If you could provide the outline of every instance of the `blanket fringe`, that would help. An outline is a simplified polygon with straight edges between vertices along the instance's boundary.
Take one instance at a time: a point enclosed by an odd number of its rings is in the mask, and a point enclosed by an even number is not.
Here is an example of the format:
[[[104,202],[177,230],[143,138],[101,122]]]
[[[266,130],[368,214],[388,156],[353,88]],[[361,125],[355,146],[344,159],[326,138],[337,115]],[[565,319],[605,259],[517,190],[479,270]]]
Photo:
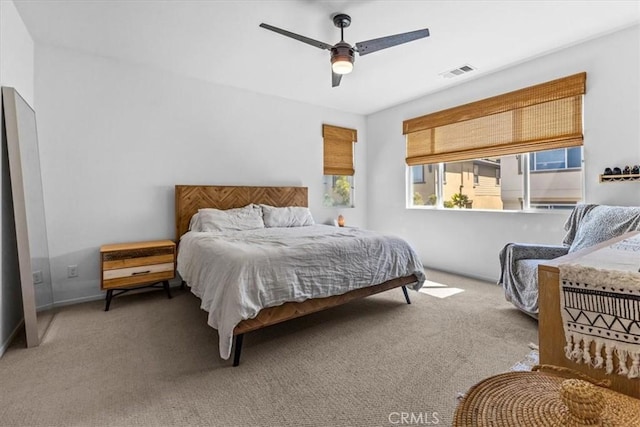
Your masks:
[[[605,369],[607,374],[614,374],[614,369],[616,374],[627,377],[631,379],[640,378],[640,350],[625,348],[596,339],[578,334],[570,334],[567,338],[567,343],[564,349],[566,358],[577,363],[583,363],[591,366],[597,369]],[[614,368],[613,353],[617,356],[618,362],[617,370]],[[595,346],[593,351],[590,351],[592,341]]]
[[[604,344],[602,341],[600,341],[596,340],[595,347],[595,358],[592,366],[595,368],[600,369],[602,368],[604,364],[604,360],[602,356],[602,348]]]
[[[580,341],[577,339],[574,343],[573,347],[573,351],[571,353],[571,360],[579,364],[582,360],[582,351],[580,347]]]
[[[640,378],[640,351],[632,353],[631,358],[632,356],[632,364],[630,370],[629,368],[628,378]]]
[[[583,339],[583,349],[582,353],[583,361],[585,364],[590,365],[592,360],[590,352],[590,345],[592,340],[590,338],[587,338]]]
[[[623,375],[628,375],[629,371],[626,365],[627,363],[628,352],[627,351],[623,349],[615,348],[615,352],[618,358],[619,363],[618,370],[618,374]]]
[[[572,337],[571,335],[567,335],[566,338],[566,344],[564,349],[565,351],[565,357],[568,359],[572,360],[572,352],[573,348],[572,341]]]
[[[605,363],[606,371],[607,374],[611,374],[613,371],[613,357],[612,359],[613,348],[609,345],[605,345],[605,349],[606,359]]]

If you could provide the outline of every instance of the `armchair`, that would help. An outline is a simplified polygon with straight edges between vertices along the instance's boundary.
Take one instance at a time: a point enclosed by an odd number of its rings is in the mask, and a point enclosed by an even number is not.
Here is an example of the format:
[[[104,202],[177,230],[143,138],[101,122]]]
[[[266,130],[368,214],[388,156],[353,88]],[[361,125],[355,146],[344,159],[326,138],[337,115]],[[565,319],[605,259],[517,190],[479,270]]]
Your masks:
[[[501,267],[501,274],[498,282],[503,288],[505,292],[505,298],[519,309],[534,318],[538,318],[538,265],[546,260],[553,259],[607,240],[630,231],[640,230],[640,207],[630,207],[583,204],[575,207],[571,213],[564,226],[566,234],[561,245],[549,245],[514,243],[507,244],[500,252],[499,256]]]

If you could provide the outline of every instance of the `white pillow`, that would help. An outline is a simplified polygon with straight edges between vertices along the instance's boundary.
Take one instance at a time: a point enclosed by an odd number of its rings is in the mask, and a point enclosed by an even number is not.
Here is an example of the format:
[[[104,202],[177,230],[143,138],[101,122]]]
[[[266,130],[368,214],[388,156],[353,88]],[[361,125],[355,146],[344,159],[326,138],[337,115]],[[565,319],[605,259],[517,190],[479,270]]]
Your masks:
[[[200,231],[199,217],[199,213],[195,213],[191,218],[189,223],[189,227],[188,230],[191,231]]]
[[[263,217],[265,227],[294,227],[314,225],[315,223],[310,211],[307,207],[275,207],[267,205],[259,205],[262,207]]]
[[[199,225],[199,231],[205,232],[218,231],[238,231],[265,228],[261,213],[261,209],[257,206],[251,204],[241,208],[236,208],[225,210],[220,210],[211,208],[203,209],[199,209],[197,221]]]

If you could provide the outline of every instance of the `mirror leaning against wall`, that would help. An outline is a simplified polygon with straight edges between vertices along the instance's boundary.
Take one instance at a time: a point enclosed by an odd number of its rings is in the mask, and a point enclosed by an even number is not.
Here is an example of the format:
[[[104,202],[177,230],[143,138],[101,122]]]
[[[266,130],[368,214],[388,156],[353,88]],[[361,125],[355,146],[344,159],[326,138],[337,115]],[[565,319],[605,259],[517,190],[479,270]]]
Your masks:
[[[2,97],[10,173],[18,257],[27,348],[39,345],[53,317],[53,295],[46,226],[35,112],[14,88],[2,87]]]

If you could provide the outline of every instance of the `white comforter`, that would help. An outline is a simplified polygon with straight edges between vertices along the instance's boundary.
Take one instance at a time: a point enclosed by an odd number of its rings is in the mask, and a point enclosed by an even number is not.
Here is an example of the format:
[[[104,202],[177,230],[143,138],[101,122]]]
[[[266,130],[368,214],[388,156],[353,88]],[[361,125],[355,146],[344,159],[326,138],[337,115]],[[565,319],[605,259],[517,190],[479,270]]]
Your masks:
[[[209,313],[208,324],[218,330],[220,357],[228,359],[231,351],[234,327],[242,320],[255,317],[262,308],[277,306],[289,301],[303,301],[311,298],[326,297],[377,284],[396,278],[414,274],[419,280],[412,287],[417,291],[425,281],[422,263],[407,242],[399,238],[354,228],[340,228],[322,225],[304,227],[268,228],[245,231],[219,232],[187,232],[180,240],[177,268],[181,276],[191,287],[191,291],[201,299],[201,308]]]

